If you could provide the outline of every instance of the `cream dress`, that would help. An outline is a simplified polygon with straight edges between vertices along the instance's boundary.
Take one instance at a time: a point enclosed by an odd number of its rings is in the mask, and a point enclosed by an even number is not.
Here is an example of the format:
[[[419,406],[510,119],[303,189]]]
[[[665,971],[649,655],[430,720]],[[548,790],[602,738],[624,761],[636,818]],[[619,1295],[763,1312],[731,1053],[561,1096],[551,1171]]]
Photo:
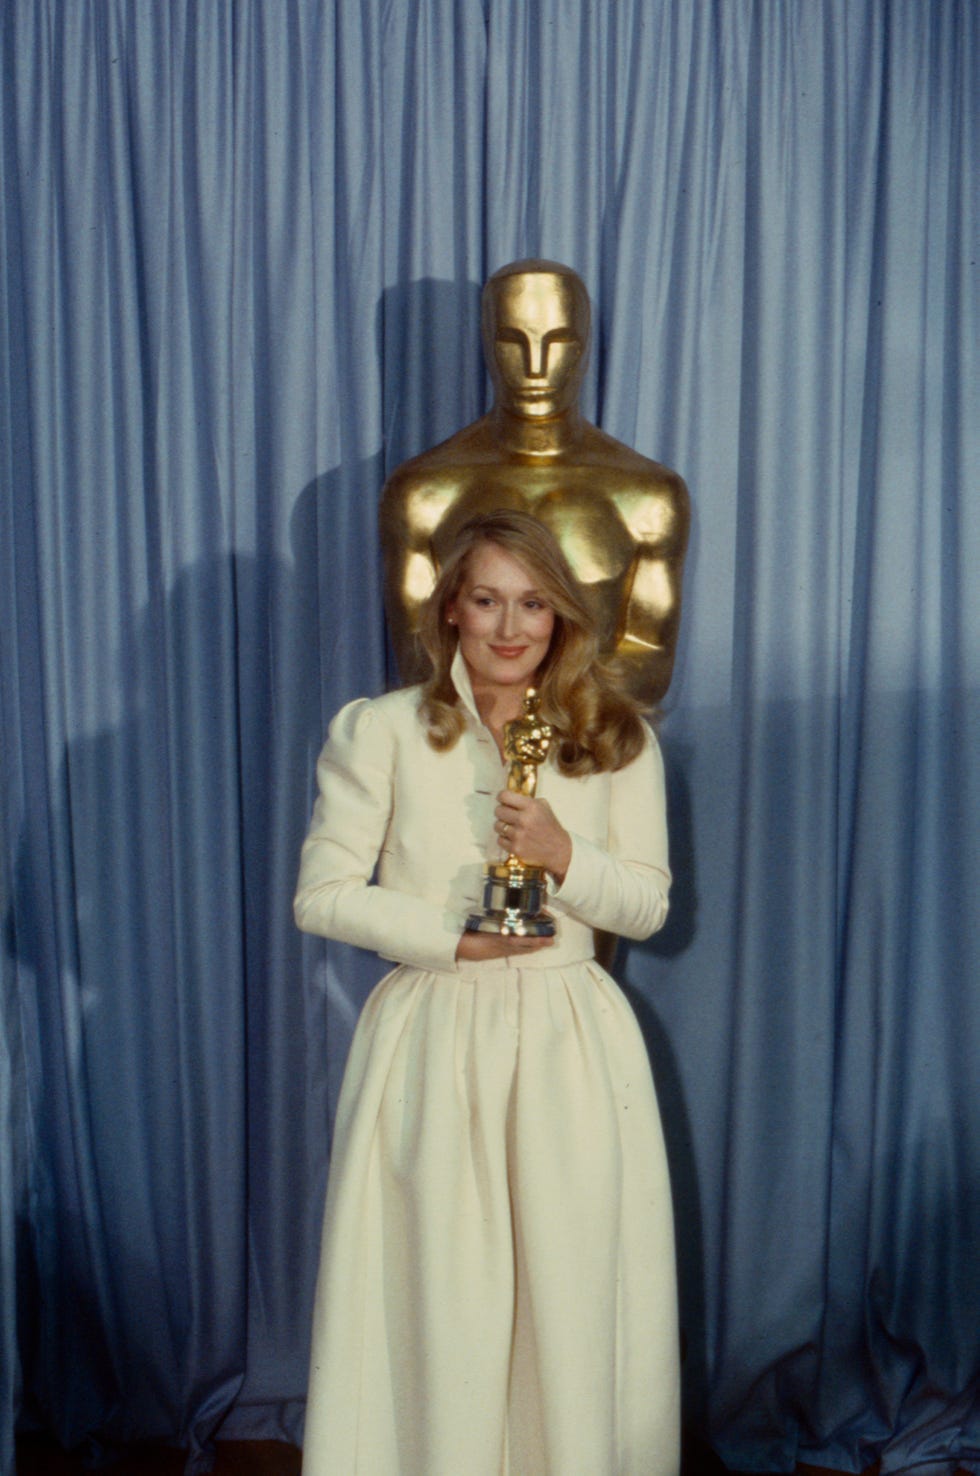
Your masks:
[[[465,666],[459,656],[452,671],[468,726],[455,748],[439,755],[428,745],[418,714],[418,687],[352,703],[337,715],[318,763],[319,796],[303,853],[295,910],[300,928],[377,951],[398,965],[374,988],[356,1028],[338,1108],[315,1305],[303,1476],[675,1476],[679,1468],[678,1345],[672,1215],[663,1139],[645,1047],[629,1004],[593,956],[593,926],[641,939],[663,924],[668,886],[662,764],[652,733],[641,756],[617,773],[570,780],[549,764],[540,771],[538,791],[572,835],[573,854],[564,883],[548,895],[558,926],[555,945],[521,959],[457,965],[454,952],[467,915],[480,905],[483,864],[498,859],[492,813],[507,773],[475,707]]]

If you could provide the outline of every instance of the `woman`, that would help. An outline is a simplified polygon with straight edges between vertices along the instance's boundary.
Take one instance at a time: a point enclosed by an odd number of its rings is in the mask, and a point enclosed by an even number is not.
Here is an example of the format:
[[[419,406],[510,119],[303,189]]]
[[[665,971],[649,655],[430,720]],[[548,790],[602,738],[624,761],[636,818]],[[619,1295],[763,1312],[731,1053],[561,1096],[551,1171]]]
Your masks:
[[[427,606],[423,637],[434,670],[427,684],[346,706],[335,720],[318,765],[319,796],[303,853],[295,910],[300,928],[369,948],[398,965],[372,992],[355,1033],[338,1110],[315,1311],[304,1476],[674,1476],[678,1468],[678,1379],[672,1220],[662,1135],[644,1046],[629,1005],[594,959],[593,927],[642,938],[664,923],[668,886],[662,766],[653,735],[598,661],[593,626],[581,592],[551,533],[527,514],[500,511],[463,527]],[[480,909],[484,865],[509,851],[549,872],[554,939],[465,932],[466,916]],[[533,683],[555,736],[534,797],[506,790],[502,732]]]

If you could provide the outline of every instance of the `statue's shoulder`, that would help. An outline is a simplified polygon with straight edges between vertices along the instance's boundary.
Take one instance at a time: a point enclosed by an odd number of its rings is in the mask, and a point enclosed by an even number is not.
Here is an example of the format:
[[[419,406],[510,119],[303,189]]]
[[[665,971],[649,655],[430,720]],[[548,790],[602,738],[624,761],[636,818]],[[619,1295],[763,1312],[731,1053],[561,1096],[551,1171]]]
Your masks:
[[[383,543],[388,549],[405,551],[414,547],[428,546],[432,530],[454,506],[469,499],[484,482],[495,460],[490,436],[486,428],[487,416],[461,430],[440,444],[403,463],[390,474],[382,490],[380,514]]]
[[[690,524],[690,499],[684,479],[676,472],[619,441],[596,427],[591,426],[583,444],[582,471],[613,505],[634,537],[665,550],[682,551],[686,546]]]
[[[490,417],[485,416],[461,429],[440,443],[409,459],[394,469],[385,482],[383,493],[384,497],[398,500],[407,498],[420,489],[440,483],[449,474],[457,484],[467,467],[472,466],[474,476],[478,474],[477,468],[491,458],[493,447],[488,425]]]
[[[613,482],[681,498],[687,499],[687,485],[678,473],[613,437],[596,426],[589,424],[582,448],[582,459],[594,467],[603,469]]]

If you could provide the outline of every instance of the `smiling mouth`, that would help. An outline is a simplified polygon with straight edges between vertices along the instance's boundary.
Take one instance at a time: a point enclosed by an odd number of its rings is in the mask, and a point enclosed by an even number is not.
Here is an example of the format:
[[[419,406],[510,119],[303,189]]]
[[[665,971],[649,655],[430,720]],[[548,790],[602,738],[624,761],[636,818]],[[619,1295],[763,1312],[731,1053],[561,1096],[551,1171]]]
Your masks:
[[[497,656],[511,659],[521,656],[526,651],[527,647],[505,647],[492,645],[491,649]]]

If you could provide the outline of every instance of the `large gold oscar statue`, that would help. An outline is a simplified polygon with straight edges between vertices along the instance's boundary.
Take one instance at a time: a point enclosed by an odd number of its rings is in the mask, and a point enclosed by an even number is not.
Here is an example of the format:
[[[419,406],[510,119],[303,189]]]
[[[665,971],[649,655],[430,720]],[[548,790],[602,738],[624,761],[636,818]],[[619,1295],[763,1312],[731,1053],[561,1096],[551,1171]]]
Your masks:
[[[483,338],[496,395],[491,412],[395,470],[383,489],[381,515],[388,615],[402,679],[421,680],[428,668],[416,641],[418,613],[433,586],[440,560],[460,525],[475,514],[503,507],[526,509],[551,528],[592,601],[606,651],[618,656],[628,687],[644,704],[653,705],[665,695],[672,677],[680,615],[682,572],[690,518],[686,486],[678,475],[614,439],[583,418],[577,404],[589,346],[590,308],[584,284],[573,270],[548,260],[525,260],[503,267],[490,278],[483,293]]]

